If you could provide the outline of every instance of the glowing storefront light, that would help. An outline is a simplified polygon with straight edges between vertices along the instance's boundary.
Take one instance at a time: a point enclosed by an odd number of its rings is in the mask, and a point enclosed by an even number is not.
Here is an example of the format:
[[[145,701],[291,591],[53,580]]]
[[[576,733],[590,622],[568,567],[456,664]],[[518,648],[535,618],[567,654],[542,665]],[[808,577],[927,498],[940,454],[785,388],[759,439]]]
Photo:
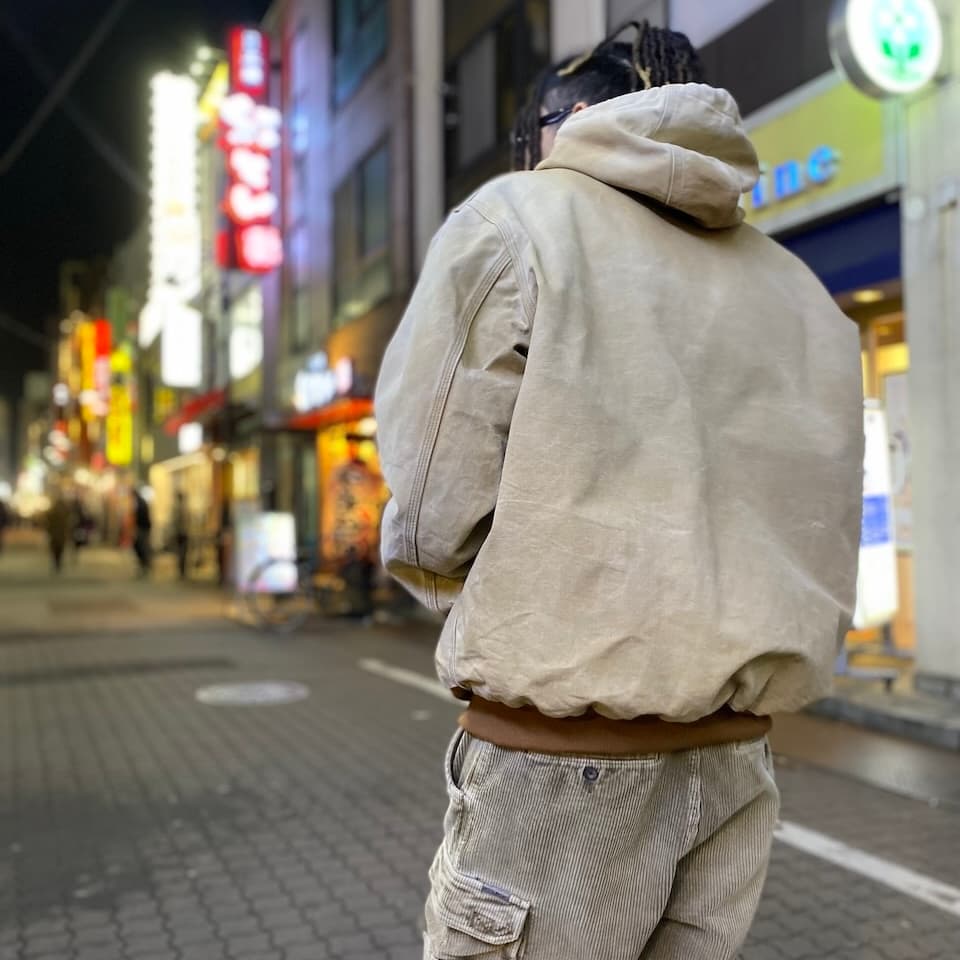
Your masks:
[[[151,82],[151,135],[150,284],[147,302],[140,316],[139,340],[142,347],[149,347],[158,335],[162,335],[161,377],[169,386],[196,387],[201,383],[202,330],[198,314],[186,305],[201,291],[201,235],[198,208],[197,151],[198,86],[191,77],[164,72],[155,76]]]
[[[323,407],[339,397],[349,396],[354,386],[354,365],[351,358],[343,357],[331,368],[326,352],[318,352],[309,358],[304,368],[297,373],[294,380],[293,406],[300,412],[306,412]]]
[[[271,186],[272,162],[271,155],[281,144],[281,114],[266,103],[269,77],[269,51],[267,37],[261,31],[237,27],[230,34],[230,91],[220,106],[221,145],[226,154],[229,182],[224,199],[224,210],[229,220],[229,226],[220,244],[221,265],[255,273],[267,273],[279,266],[283,259],[283,246],[279,227],[272,222],[280,203]]]
[[[856,607],[854,625],[859,630],[891,622],[899,607],[897,559],[895,536],[890,448],[886,416],[878,401],[869,399],[864,402],[865,455],[864,464],[862,525]]]
[[[919,91],[935,78],[940,68],[943,52],[943,30],[938,11],[932,0],[836,0],[831,16],[830,33],[831,53],[835,63],[857,87],[874,97],[905,95]]]
[[[231,312],[231,329],[229,347],[229,367],[230,375],[233,380],[241,380],[253,373],[260,367],[263,357],[263,297],[259,284],[254,284],[235,303]]]
[[[201,354],[202,332],[202,317],[198,311],[181,303],[170,303],[166,310],[161,340],[161,377],[167,386],[177,388],[195,388],[202,382],[202,358]]]
[[[191,422],[182,425],[178,432],[178,447],[180,454],[187,454],[196,452],[202,448],[204,437],[202,424]]]

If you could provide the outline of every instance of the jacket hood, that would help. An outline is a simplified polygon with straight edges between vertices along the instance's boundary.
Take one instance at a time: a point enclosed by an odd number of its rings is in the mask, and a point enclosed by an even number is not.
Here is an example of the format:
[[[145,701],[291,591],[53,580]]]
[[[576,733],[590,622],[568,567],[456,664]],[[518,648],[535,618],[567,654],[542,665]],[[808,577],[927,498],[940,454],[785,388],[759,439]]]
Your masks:
[[[618,188],[640,194],[691,217],[701,225],[713,229],[729,228],[741,222],[744,214],[739,205],[741,195],[751,190],[760,176],[757,155],[743,127],[736,102],[727,91],[702,84],[674,84],[633,93],[594,105],[573,115],[561,126],[552,152],[536,169],[572,169]]]

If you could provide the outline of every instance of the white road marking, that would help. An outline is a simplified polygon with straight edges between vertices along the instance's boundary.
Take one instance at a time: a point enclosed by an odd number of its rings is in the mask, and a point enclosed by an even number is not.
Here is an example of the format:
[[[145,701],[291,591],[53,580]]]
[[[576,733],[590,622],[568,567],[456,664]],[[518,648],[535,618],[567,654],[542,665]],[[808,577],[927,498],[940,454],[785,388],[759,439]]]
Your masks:
[[[960,888],[937,880],[844,843],[829,836],[791,822],[780,822],[775,831],[776,839],[790,847],[867,878],[905,895],[960,918]],[[364,670],[433,695],[456,707],[459,703],[444,686],[432,678],[412,670],[392,666],[376,659],[363,659],[357,664]]]
[[[367,658],[359,661],[357,666],[368,672],[419,689],[424,692],[431,694],[454,706],[463,706],[452,695],[439,681],[415,671],[389,665],[377,659]]]
[[[903,894],[960,918],[960,888],[944,883],[892,862],[873,855],[816,831],[788,822],[781,822],[775,832],[776,839],[787,845],[852,872],[859,874]]]

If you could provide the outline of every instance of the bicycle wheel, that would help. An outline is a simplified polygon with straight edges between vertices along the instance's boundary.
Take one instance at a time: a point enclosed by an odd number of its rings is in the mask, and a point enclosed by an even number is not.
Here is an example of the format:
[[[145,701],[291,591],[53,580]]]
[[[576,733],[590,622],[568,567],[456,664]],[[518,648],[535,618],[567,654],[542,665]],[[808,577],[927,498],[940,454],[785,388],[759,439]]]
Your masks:
[[[299,628],[315,610],[316,606],[312,586],[312,577],[308,562],[286,558],[271,558],[255,568],[248,579],[245,590],[247,606],[256,625],[262,630],[279,633],[289,633]]]

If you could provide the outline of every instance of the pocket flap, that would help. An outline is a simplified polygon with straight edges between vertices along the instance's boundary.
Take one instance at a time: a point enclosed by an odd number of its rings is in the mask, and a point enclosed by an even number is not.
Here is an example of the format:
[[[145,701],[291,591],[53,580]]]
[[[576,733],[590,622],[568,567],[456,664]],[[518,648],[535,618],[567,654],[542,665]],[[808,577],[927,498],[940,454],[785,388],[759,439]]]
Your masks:
[[[435,878],[433,893],[436,916],[446,929],[443,936],[443,955],[451,957],[477,956],[477,942],[494,947],[515,943],[521,938],[531,904],[492,883],[457,872],[445,861],[440,866],[440,877]]]

